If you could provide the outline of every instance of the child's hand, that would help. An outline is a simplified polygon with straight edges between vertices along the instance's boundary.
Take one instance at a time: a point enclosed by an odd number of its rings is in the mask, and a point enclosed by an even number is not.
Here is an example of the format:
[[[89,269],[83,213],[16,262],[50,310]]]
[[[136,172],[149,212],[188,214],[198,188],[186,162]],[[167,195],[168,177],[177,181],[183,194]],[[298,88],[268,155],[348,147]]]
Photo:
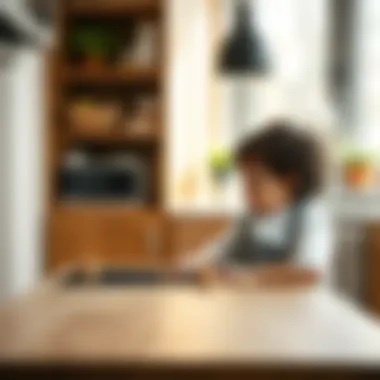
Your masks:
[[[234,288],[254,288],[258,286],[257,277],[254,270],[246,269],[228,268],[223,270],[222,276],[225,283]]]
[[[241,289],[248,288],[252,289],[258,287],[258,283],[257,278],[254,271],[245,269],[229,268],[209,268],[202,271],[202,284],[206,286],[236,288]]]

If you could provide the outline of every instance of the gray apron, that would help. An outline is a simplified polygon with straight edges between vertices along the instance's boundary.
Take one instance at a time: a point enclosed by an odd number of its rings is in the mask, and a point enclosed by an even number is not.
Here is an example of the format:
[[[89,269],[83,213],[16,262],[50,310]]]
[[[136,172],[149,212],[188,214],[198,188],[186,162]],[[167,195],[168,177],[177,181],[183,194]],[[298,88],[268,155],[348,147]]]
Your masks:
[[[237,231],[234,238],[226,248],[226,251],[219,264],[222,266],[253,266],[267,264],[280,264],[289,261],[296,252],[298,243],[298,238],[302,208],[301,206],[295,206],[291,212],[290,221],[287,227],[286,242],[281,246],[274,246],[256,241],[252,233],[252,228],[254,228],[254,217],[247,215],[240,220]]]

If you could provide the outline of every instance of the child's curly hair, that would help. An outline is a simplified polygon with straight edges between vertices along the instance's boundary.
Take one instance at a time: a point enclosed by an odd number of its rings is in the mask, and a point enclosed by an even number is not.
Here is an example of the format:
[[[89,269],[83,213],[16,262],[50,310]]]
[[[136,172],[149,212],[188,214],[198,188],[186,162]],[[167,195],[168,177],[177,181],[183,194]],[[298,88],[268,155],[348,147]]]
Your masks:
[[[317,139],[310,133],[303,128],[299,128],[295,123],[287,120],[276,120],[266,124],[261,131],[247,138],[240,144],[235,152],[235,160],[237,164],[246,164],[252,161],[259,161],[277,176],[282,177],[290,177],[295,176],[298,180],[298,184],[295,196],[296,199],[302,199],[314,195],[322,188],[324,177],[324,163],[323,150]]]

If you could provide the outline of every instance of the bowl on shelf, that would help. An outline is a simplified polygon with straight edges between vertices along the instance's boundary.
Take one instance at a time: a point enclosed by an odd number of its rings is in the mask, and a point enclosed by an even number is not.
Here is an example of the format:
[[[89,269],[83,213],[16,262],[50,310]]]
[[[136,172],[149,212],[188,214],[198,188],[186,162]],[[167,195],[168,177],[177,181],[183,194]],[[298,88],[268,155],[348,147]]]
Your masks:
[[[80,135],[95,135],[108,134],[114,130],[121,117],[122,111],[121,105],[116,102],[111,101],[109,102],[100,102],[83,100],[74,102],[69,106],[68,115],[70,125],[74,133],[78,133]]]

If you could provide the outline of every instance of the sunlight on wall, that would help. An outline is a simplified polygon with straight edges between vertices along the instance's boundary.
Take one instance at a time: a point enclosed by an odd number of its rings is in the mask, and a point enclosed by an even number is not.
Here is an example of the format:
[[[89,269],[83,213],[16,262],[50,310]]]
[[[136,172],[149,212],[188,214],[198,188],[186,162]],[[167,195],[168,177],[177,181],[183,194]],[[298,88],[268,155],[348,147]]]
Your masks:
[[[169,191],[168,198],[170,207],[187,202],[193,203],[202,202],[202,194],[205,194],[205,171],[204,160],[207,148],[208,88],[207,83],[208,77],[208,64],[210,52],[206,2],[202,0],[184,1],[171,0],[169,4],[169,29],[168,33],[170,50],[169,103],[169,159],[168,163],[169,181]]]
[[[184,208],[199,209],[239,207],[239,190],[235,180],[231,180],[216,192],[207,168],[210,151],[214,146],[229,146],[238,139],[233,110],[233,84],[224,78],[218,78],[219,84],[210,85],[210,76],[215,75],[217,51],[218,45],[213,42],[215,24],[212,19],[209,7],[213,0],[200,0],[186,1],[170,0],[169,44],[170,48],[169,125],[170,134],[168,168],[168,188],[167,201],[169,208],[180,209]],[[330,129],[334,119],[327,93],[327,66],[328,0],[285,0],[256,0],[253,9],[255,25],[267,48],[272,67],[270,74],[260,81],[251,80],[247,87],[248,108],[246,114],[242,115],[245,131],[250,130],[266,120],[278,116],[285,116],[314,125],[320,129]],[[221,35],[226,34],[231,22],[234,0],[219,1],[219,9],[215,10],[220,13]],[[221,92],[220,101],[210,96],[210,88]]]
[[[361,0],[357,5],[357,31],[355,43],[354,66],[354,86],[353,90],[355,107],[354,117],[355,129],[355,140],[366,147],[376,148],[380,147],[380,54],[380,2],[377,0]]]

